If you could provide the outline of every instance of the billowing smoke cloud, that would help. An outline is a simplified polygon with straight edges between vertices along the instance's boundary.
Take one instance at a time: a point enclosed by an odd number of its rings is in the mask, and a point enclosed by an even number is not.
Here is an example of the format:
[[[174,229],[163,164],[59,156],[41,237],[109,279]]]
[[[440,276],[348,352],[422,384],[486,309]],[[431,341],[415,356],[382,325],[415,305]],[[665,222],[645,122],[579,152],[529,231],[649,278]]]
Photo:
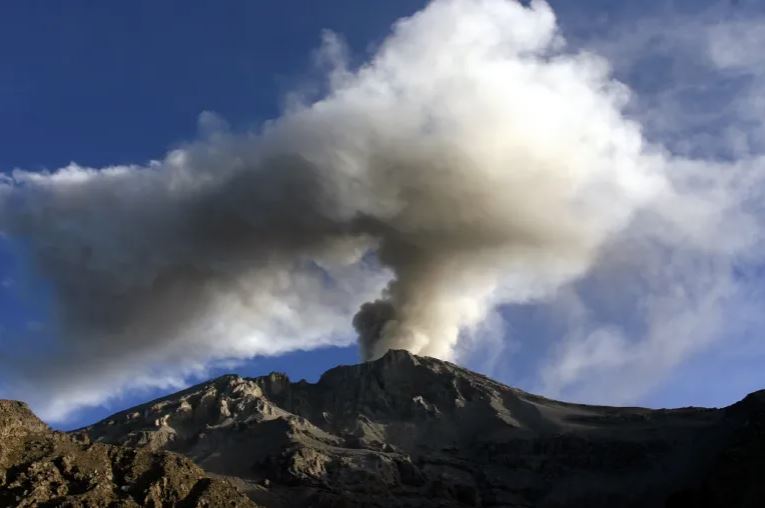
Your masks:
[[[357,69],[346,66],[337,37],[326,34],[323,55],[330,64],[327,94],[316,101],[295,101],[283,115],[250,134],[229,133],[209,113],[202,116],[206,135],[148,165],[90,169],[74,164],[50,173],[18,171],[0,187],[0,232],[22,241],[35,265],[53,287],[60,338],[57,349],[6,361],[18,391],[49,418],[60,418],[79,405],[97,403],[126,387],[175,384],[214,361],[350,342],[357,332],[363,358],[374,359],[393,347],[453,359],[460,338],[477,329],[497,305],[544,299],[588,272],[614,239],[624,237],[640,214],[665,217],[679,189],[667,175],[668,159],[644,146],[639,126],[622,115],[629,91],[610,77],[606,62],[589,53],[567,51],[549,6],[537,1],[526,7],[511,0],[436,0],[420,13],[399,21],[371,59]],[[686,200],[680,222],[708,206]]]

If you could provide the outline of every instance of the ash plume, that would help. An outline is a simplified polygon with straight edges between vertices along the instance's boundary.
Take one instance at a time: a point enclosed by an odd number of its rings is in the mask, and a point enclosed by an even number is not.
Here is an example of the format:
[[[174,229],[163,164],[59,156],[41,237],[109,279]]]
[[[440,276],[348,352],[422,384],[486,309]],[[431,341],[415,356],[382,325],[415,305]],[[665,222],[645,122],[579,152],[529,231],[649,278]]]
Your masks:
[[[544,299],[588,271],[607,242],[628,228],[636,212],[673,193],[662,157],[646,148],[638,125],[621,115],[629,91],[610,77],[607,63],[592,54],[567,50],[548,5],[535,0],[528,8],[510,0],[436,0],[421,12],[400,21],[366,64],[351,69],[341,57],[337,36],[326,34],[322,61],[330,63],[327,94],[316,100],[295,100],[283,114],[252,133],[233,133],[221,128],[208,129],[207,135],[146,165],[87,168],[76,164],[48,173],[17,171],[0,188],[0,232],[23,241],[38,270],[52,285],[60,334],[60,351],[6,361],[16,385],[49,418],[60,418],[79,405],[98,403],[126,387],[180,384],[185,375],[201,372],[211,362],[350,342],[356,329],[363,358],[375,359],[393,347],[452,360],[461,336],[478,327],[497,305]],[[204,114],[205,124],[217,124],[212,116]],[[54,392],[55,403],[43,403]]]

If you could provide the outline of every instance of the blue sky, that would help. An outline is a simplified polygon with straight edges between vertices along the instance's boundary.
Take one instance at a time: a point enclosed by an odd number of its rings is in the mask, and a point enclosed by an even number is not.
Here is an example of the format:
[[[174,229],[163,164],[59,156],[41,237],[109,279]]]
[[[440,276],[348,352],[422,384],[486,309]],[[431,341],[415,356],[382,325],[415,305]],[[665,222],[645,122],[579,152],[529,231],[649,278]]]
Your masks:
[[[206,109],[217,112],[233,125],[241,128],[256,125],[278,114],[282,97],[300,83],[310,69],[310,56],[319,44],[321,31],[328,28],[342,34],[353,47],[363,52],[366,46],[380,41],[394,20],[415,10],[425,3],[397,0],[367,6],[350,0],[333,1],[324,5],[296,0],[261,5],[245,1],[227,2],[224,7],[214,2],[135,2],[130,5],[110,6],[83,1],[51,6],[48,2],[11,2],[3,7],[1,28],[0,108],[4,121],[0,129],[4,149],[0,159],[0,168],[57,168],[73,160],[92,166],[139,162],[158,157],[174,144],[195,137],[197,116]]]
[[[280,116],[288,94],[297,90],[316,94],[321,78],[313,63],[325,29],[341,35],[349,48],[351,65],[366,61],[388,34],[393,21],[418,11],[427,2],[396,0],[372,2],[291,0],[282,2],[134,2],[118,5],[78,1],[56,4],[40,1],[9,2],[2,7],[0,26],[0,170],[7,174],[18,168],[30,171],[53,170],[74,162],[87,168],[146,163],[198,137],[200,113],[215,112],[236,132],[257,130],[264,121]],[[760,154],[759,126],[740,103],[764,90],[758,61],[732,57],[728,47],[710,45],[715,61],[694,43],[718,32],[724,40],[726,27],[739,27],[752,42],[765,30],[765,9],[753,1],[552,2],[561,30],[573,48],[585,48],[607,58],[616,77],[634,91],[626,113],[642,125],[646,139],[675,154],[717,161],[752,161]],[[611,381],[613,364],[592,366],[598,374],[569,385],[562,375],[541,376],[557,353],[563,356],[576,338],[571,333],[571,300],[580,302],[598,322],[627,327],[618,337],[644,333],[631,301],[604,303],[603,283],[596,275],[572,284],[556,302],[513,304],[498,308],[505,325],[491,348],[468,353],[463,363],[521,388],[579,400],[613,402],[614,398],[594,387]],[[725,405],[765,385],[761,367],[765,354],[758,337],[759,260],[740,254],[730,263],[743,263],[744,282],[717,308],[725,317],[715,337],[685,350],[666,372],[641,371],[643,376],[657,376],[657,382],[624,398],[624,402],[654,406]],[[61,346],[51,283],[31,259],[23,237],[0,238],[0,355],[12,359]],[[184,378],[184,383],[230,371],[253,376],[279,369],[293,378],[315,380],[327,367],[359,361],[356,344],[218,363]],[[98,405],[81,407],[57,426],[74,429],[118,410],[177,389],[173,386],[128,387]],[[18,396],[20,392],[3,388],[12,384],[0,374],[0,396]],[[640,272],[623,278],[625,284],[639,285]],[[679,332],[698,333],[695,328],[678,325]],[[667,103],[673,106],[671,123],[667,121]]]

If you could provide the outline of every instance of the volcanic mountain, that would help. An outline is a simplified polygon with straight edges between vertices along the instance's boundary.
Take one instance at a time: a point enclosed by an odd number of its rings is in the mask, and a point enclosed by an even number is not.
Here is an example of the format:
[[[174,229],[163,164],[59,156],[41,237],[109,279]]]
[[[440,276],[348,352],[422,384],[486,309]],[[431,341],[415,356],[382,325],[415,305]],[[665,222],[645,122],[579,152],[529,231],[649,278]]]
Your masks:
[[[529,394],[444,361],[393,350],[378,360],[329,370],[315,383],[291,382],[283,373],[254,378],[227,375],[116,414],[89,427],[67,434],[53,433],[18,403],[4,402],[3,414],[17,414],[0,420],[4,448],[0,456],[0,500],[20,501],[45,486],[48,506],[86,506],[95,488],[107,493],[102,506],[246,506],[250,503],[270,507],[314,506],[437,507],[698,507],[765,506],[765,390],[724,409],[689,408],[662,410],[582,405],[560,402]],[[97,460],[104,480],[77,480],[66,470],[84,471]],[[12,423],[22,417],[32,423]]]

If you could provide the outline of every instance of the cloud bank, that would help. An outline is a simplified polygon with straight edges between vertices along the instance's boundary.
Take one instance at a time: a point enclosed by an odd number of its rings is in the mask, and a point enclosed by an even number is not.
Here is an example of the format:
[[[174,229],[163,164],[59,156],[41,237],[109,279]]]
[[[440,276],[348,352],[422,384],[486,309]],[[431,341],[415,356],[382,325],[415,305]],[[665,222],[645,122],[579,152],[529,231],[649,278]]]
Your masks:
[[[751,189],[750,165],[712,172],[707,163],[677,158],[644,140],[640,126],[624,114],[631,92],[611,76],[608,62],[591,53],[567,49],[549,5],[537,1],[526,7],[511,0],[436,0],[421,12],[399,21],[368,62],[354,69],[346,63],[341,41],[328,32],[321,54],[327,69],[327,93],[317,100],[294,100],[282,115],[250,133],[229,133],[212,114],[201,115],[202,137],[147,165],[88,168],[75,164],[47,173],[18,170],[0,185],[0,232],[23,243],[40,274],[52,284],[58,329],[56,345],[38,354],[0,359],[13,384],[6,389],[30,401],[45,418],[60,419],[79,406],[98,403],[129,387],[174,385],[216,361],[348,343],[358,337],[362,358],[374,359],[392,347],[454,360],[463,347],[481,348],[480,333],[499,305],[529,302],[556,302],[593,273],[607,274],[608,281],[625,279],[644,301],[647,323],[662,325],[644,330],[649,344],[672,342],[666,334],[692,334],[693,316],[715,309],[736,281],[718,275],[759,244],[759,223],[739,199],[741,189]],[[618,329],[597,327],[586,316],[588,303],[580,301],[580,313],[571,312],[572,333],[557,345],[555,364],[542,374],[549,392],[571,384],[595,361],[610,368],[637,358],[654,358],[650,347],[632,345]],[[662,297],[688,275],[682,298]],[[629,277],[648,278],[644,288]]]

